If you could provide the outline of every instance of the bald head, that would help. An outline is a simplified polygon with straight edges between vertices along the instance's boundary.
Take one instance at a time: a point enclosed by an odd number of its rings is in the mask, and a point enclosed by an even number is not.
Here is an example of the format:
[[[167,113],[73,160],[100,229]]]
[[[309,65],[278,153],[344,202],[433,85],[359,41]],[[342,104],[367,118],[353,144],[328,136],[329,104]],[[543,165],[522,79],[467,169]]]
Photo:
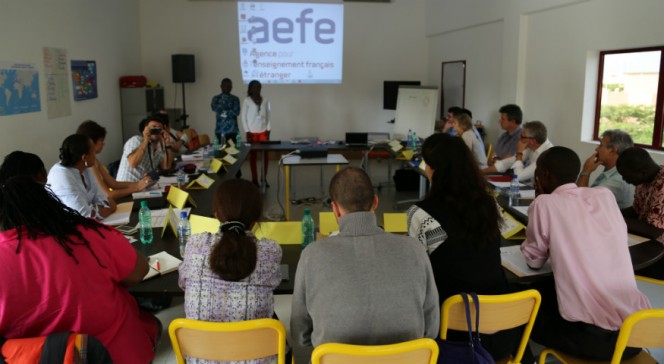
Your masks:
[[[331,199],[347,212],[371,211],[374,203],[374,190],[370,179],[364,170],[356,167],[347,167],[334,175],[330,183],[329,192]]]

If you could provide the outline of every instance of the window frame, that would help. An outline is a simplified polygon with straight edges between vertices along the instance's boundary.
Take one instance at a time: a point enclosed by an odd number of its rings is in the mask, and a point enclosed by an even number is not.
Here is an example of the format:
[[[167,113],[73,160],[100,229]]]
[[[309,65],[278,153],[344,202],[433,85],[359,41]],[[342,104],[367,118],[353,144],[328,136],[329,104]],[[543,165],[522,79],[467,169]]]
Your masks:
[[[600,117],[602,97],[602,89],[604,69],[604,60],[606,55],[632,53],[655,51],[660,51],[660,62],[659,77],[657,91],[653,129],[653,136],[651,144],[634,144],[637,146],[647,149],[663,151],[664,134],[664,45],[660,46],[623,49],[599,51],[599,58],[598,77],[597,81],[595,111],[593,133],[593,140],[600,141],[599,128],[600,130]]]

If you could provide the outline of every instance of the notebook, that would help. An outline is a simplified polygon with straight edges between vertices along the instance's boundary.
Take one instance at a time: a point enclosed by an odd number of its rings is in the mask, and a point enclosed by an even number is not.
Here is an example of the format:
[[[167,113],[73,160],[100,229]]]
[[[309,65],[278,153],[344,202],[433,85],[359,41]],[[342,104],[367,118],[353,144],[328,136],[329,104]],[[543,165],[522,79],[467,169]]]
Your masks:
[[[347,131],[345,138],[345,142],[347,146],[367,146],[368,144],[368,133],[357,133],[353,132],[349,133]]]

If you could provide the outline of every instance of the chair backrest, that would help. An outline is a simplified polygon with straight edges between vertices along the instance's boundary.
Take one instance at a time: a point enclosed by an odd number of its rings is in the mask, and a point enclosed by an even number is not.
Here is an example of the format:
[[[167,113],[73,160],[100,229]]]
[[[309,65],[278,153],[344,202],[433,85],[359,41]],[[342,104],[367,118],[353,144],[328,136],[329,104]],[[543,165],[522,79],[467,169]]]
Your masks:
[[[488,334],[525,325],[523,336],[512,362],[520,362],[524,352],[541,303],[541,297],[538,291],[531,289],[520,292],[500,295],[478,295],[480,306],[480,313],[479,332]],[[467,331],[467,325],[465,313],[465,306],[461,295],[457,295],[446,298],[441,309],[441,327],[440,338],[446,339],[448,329],[463,331]],[[475,305],[471,303],[471,320],[473,328],[475,327]]]
[[[301,221],[283,221],[279,222],[261,222],[255,225],[253,231],[257,239],[260,239],[264,237],[275,241],[279,244],[284,245],[295,244],[293,245],[302,244],[302,225]]]
[[[486,156],[488,160],[491,156],[492,151],[493,152],[492,148],[492,144],[490,143],[489,142],[488,147],[486,147],[487,152],[487,156]]]
[[[332,343],[328,343],[320,345],[314,349],[311,360],[312,364],[400,364],[404,363],[413,364],[433,364],[437,361],[439,349],[435,341],[427,338],[423,338],[395,344],[385,345],[355,345]]]
[[[622,324],[611,363],[616,364],[620,363],[626,346],[641,348],[660,348],[664,347],[664,309],[660,308],[658,309],[647,309],[638,311],[627,317]]]
[[[209,322],[180,318],[172,321],[169,327],[169,334],[178,363],[185,364],[184,356],[208,360],[223,361],[237,361],[257,359],[277,355],[278,364],[285,364],[286,338],[286,330],[280,321],[273,319],[262,319],[234,322]]]
[[[338,223],[335,217],[333,212],[328,212],[320,211],[319,214],[319,230],[320,234],[329,236],[333,232],[338,231],[339,229]]]
[[[408,232],[407,225],[407,218],[406,213],[384,213],[383,217],[383,221],[384,229],[386,232],[403,234]]]
[[[206,134],[200,134],[199,133],[198,138],[200,145],[207,145],[211,143],[210,140],[209,136]]]

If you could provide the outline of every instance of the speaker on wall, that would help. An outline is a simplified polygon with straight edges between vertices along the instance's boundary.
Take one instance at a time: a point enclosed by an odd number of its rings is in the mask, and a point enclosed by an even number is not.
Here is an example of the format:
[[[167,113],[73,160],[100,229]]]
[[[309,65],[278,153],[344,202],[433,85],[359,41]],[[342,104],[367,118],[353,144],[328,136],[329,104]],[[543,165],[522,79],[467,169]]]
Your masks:
[[[172,79],[174,83],[191,83],[195,82],[195,76],[194,55],[188,54],[176,54],[172,56]]]

